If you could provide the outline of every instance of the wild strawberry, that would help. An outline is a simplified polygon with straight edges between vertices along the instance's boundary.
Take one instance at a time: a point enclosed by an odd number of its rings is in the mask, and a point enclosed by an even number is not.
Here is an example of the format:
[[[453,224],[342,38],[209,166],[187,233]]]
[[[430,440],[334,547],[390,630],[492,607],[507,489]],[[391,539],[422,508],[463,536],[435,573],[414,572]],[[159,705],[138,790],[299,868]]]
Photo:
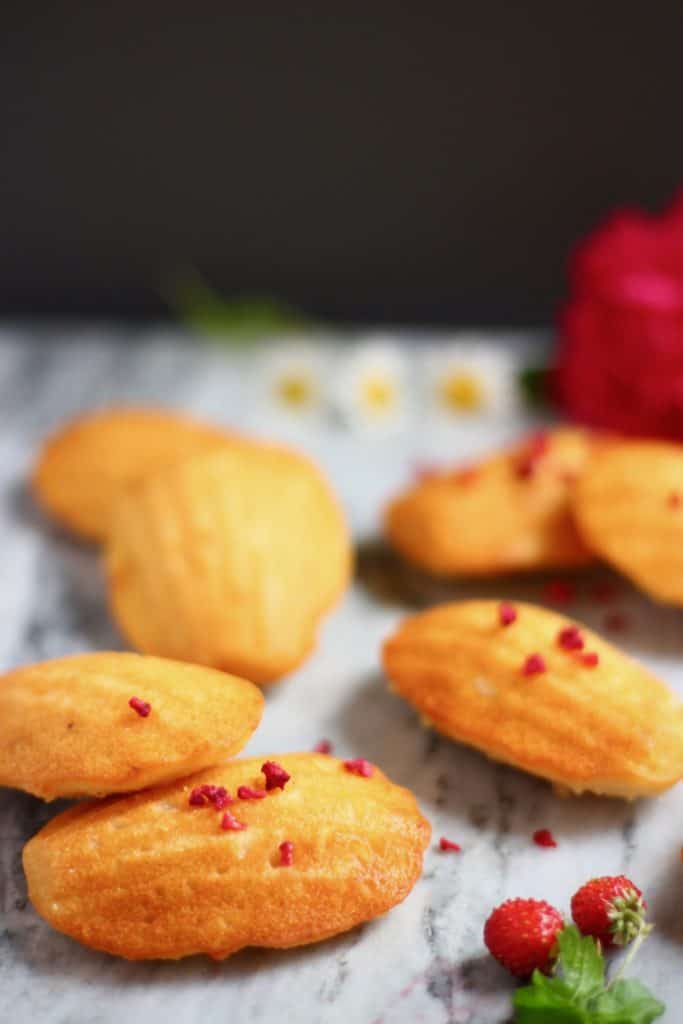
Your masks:
[[[573,896],[571,902],[572,918],[582,933],[600,940],[604,948],[626,945],[650,927],[645,924],[646,904],[643,899],[641,890],[624,875],[595,878],[583,885]]]
[[[516,977],[525,978],[531,975],[535,969],[547,971],[557,956],[557,936],[565,925],[561,913],[545,901],[517,898],[505,902],[493,911],[486,922],[484,930],[484,941],[491,954]]]

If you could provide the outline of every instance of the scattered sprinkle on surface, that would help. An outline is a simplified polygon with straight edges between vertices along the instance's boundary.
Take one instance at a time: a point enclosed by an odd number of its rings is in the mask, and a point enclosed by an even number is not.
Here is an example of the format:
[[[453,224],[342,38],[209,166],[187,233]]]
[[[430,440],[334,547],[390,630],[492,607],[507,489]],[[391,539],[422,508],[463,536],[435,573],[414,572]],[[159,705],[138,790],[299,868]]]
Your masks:
[[[562,606],[572,603],[576,597],[576,585],[571,581],[558,578],[548,581],[543,588],[543,599],[549,603]]]
[[[441,837],[439,841],[439,850],[446,852],[461,852],[461,846],[457,843],[445,837]]]
[[[547,829],[539,829],[533,833],[533,841],[538,846],[546,848],[556,848],[558,845],[551,831]]]

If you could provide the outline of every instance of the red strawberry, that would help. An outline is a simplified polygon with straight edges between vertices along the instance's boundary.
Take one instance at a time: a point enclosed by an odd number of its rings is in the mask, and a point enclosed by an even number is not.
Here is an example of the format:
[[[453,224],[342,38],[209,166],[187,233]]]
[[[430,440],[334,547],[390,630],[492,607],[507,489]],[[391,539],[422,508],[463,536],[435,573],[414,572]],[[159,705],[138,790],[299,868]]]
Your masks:
[[[626,945],[647,928],[645,921],[646,904],[642,898],[642,891],[624,875],[595,878],[583,885],[573,896],[571,902],[572,918],[582,933],[599,939],[604,948]]]
[[[561,913],[545,901],[517,898],[505,902],[491,913],[484,927],[484,941],[491,954],[516,977],[525,978],[532,974],[535,969],[546,971],[551,965],[557,954],[556,937],[565,925]]]

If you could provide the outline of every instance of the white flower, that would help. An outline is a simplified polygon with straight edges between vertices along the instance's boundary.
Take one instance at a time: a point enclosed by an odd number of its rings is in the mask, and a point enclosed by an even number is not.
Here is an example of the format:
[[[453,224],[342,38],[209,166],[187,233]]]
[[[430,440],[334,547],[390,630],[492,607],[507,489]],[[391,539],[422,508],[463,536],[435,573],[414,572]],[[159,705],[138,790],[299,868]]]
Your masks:
[[[514,353],[504,347],[465,340],[434,348],[428,352],[425,359],[427,402],[432,411],[446,418],[506,416],[516,410],[519,404],[519,390],[517,380],[519,369],[518,360]]]
[[[325,355],[322,347],[304,342],[285,341],[264,350],[254,370],[257,388],[260,398],[259,405],[265,405],[270,411],[294,418],[306,417],[319,411],[323,400]]]
[[[379,338],[358,346],[342,355],[333,384],[331,397],[337,410],[352,426],[388,428],[398,425],[406,410],[406,372],[405,359],[399,348],[388,341]]]

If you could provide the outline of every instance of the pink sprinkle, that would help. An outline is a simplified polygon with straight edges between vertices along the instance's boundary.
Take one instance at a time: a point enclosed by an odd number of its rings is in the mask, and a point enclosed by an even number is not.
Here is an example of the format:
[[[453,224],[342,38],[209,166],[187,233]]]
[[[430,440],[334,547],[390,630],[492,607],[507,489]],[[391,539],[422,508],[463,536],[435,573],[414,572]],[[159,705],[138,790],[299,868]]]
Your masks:
[[[415,467],[415,476],[419,482],[423,482],[439,476],[442,473],[440,467],[432,463],[418,463]]]
[[[545,660],[540,653],[533,653],[527,657],[523,665],[522,670],[524,675],[529,676],[545,672],[547,667]]]
[[[556,848],[558,845],[550,830],[546,829],[541,829],[533,832],[533,840],[536,845],[547,848]]]
[[[283,789],[291,777],[282,766],[273,761],[267,761],[262,765],[261,770],[265,777],[266,783],[265,787],[267,791],[277,788]]]
[[[473,483],[480,474],[480,469],[476,466],[465,466],[455,471],[453,478],[458,484],[465,485]]]
[[[291,866],[293,862],[294,844],[290,841],[284,841],[279,845],[280,861],[281,866]]]
[[[668,506],[671,508],[679,508],[683,503],[683,496],[679,491],[674,491],[669,494],[667,501]]]
[[[134,696],[129,699],[129,705],[139,716],[144,718],[148,717],[151,711],[151,704],[137,697]]]
[[[516,609],[511,603],[504,602],[499,605],[499,619],[502,626],[509,626],[517,620],[518,614]]]
[[[549,580],[543,587],[543,597],[547,602],[559,605],[565,605],[570,603],[576,599],[576,585],[570,581],[559,579]]]
[[[265,790],[259,790],[246,785],[240,785],[237,790],[237,797],[242,800],[259,799],[265,798],[267,794]]]
[[[209,798],[216,809],[221,810],[233,802],[230,795],[224,787],[215,787],[213,792]]]
[[[610,631],[617,632],[625,631],[629,625],[629,619],[622,613],[617,611],[613,611],[604,616],[603,622],[604,628]]]
[[[332,752],[333,747],[331,742],[326,739],[322,739],[317,743],[313,749],[317,753],[330,755]]]
[[[365,778],[370,778],[374,773],[374,767],[367,759],[360,758],[343,761],[345,770],[349,772]]]
[[[607,604],[613,601],[618,596],[619,590],[615,583],[607,580],[595,582],[590,591],[591,595],[597,602]]]
[[[583,665],[587,667],[596,667],[599,662],[599,656],[597,652],[586,652],[579,657]]]
[[[243,830],[247,828],[246,824],[240,821],[230,812],[226,811],[222,817],[220,825],[222,830]]]
[[[568,651],[581,650],[585,646],[585,642],[580,632],[579,628],[575,625],[571,625],[562,629],[558,634],[557,641],[559,646]]]
[[[461,852],[461,846],[457,843],[450,840],[442,836],[439,841],[439,847],[441,851],[448,852]]]
[[[198,807],[204,806],[209,803],[213,805],[217,810],[221,810],[234,801],[228,792],[224,787],[208,784],[202,784],[191,791],[188,802],[191,806]]]
[[[528,479],[535,473],[539,462],[547,452],[549,445],[548,435],[544,432],[539,432],[530,438],[525,449],[524,449],[519,457],[516,468],[517,476],[523,479]]]

